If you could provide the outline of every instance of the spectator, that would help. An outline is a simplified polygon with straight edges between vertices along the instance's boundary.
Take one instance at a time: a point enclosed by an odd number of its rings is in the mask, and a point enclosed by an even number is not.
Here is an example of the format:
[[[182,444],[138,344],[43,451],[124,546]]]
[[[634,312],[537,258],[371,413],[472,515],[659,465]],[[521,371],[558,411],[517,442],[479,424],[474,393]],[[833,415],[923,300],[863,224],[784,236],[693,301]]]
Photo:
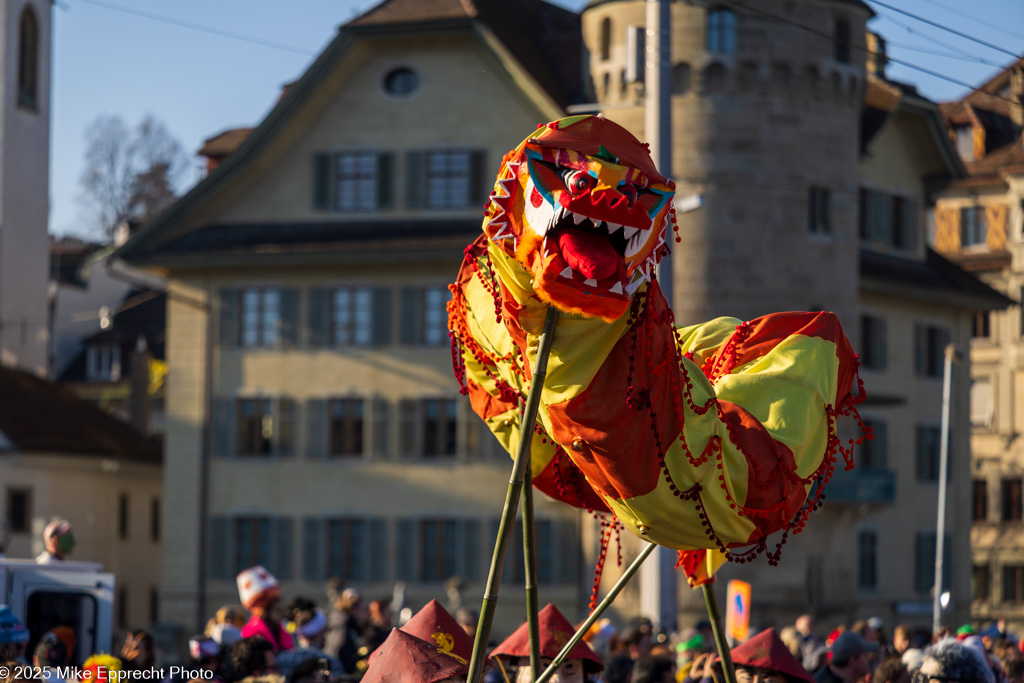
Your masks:
[[[390,600],[373,600],[369,605],[369,613],[368,622],[359,641],[360,645],[359,653],[361,657],[366,657],[379,647],[387,638],[393,626],[393,619],[390,607]]]
[[[32,661],[33,666],[46,671],[43,677],[49,683],[63,683],[64,679],[59,675],[58,668],[67,667],[70,660],[70,655],[64,642],[53,631],[47,631],[40,639],[35,648]]]
[[[292,613],[298,647],[292,650],[279,653],[277,657],[277,664],[282,675],[289,681],[295,680],[296,676],[309,678],[318,676],[321,669],[325,669],[329,679],[334,679],[346,673],[340,661],[325,654],[323,650],[327,621],[323,612],[311,600],[296,598],[292,603]],[[304,666],[308,660],[314,660],[316,666],[312,668],[308,665]]]
[[[801,646],[801,637],[794,626],[786,626],[779,632],[779,636],[782,641],[794,656],[800,660],[804,657]]]
[[[64,561],[74,550],[75,543],[70,522],[66,520],[54,520],[46,526],[43,533],[44,551],[35,559],[38,564],[52,564]]]
[[[240,572],[236,579],[242,605],[253,614],[248,623],[242,628],[241,635],[245,638],[259,635],[270,643],[275,652],[292,649],[293,642],[291,637],[280,622],[281,617],[279,584],[275,577],[262,566],[255,566]]]
[[[965,645],[952,639],[946,639],[927,648],[924,652],[923,662],[914,679],[916,683],[994,683],[995,679],[991,670],[978,654]]]
[[[603,679],[604,683],[632,683],[632,673],[634,666],[634,661],[627,655],[618,655],[611,658],[608,663],[603,674]]]
[[[218,642],[205,635],[196,635],[189,639],[189,652],[194,664],[205,671],[210,672],[210,678],[203,679],[222,683],[224,680],[221,663],[221,648]]]
[[[360,593],[352,588],[346,588],[335,602],[334,608],[329,614],[324,650],[327,655],[338,659],[346,671],[355,672],[358,656],[359,642],[365,622],[365,611]]]
[[[632,683],[675,683],[675,666],[673,661],[669,656],[653,655],[646,655],[636,659],[632,671]]]
[[[874,673],[872,679],[872,683],[910,683],[911,679],[910,674],[898,656],[893,655],[885,659],[879,664]]]
[[[25,651],[29,637],[29,631],[21,621],[14,615],[9,606],[0,604],[0,661],[5,662],[13,661],[22,664],[26,664],[25,657]]]
[[[905,624],[901,624],[896,626],[893,632],[893,646],[895,653],[901,656],[911,647],[911,638],[912,634],[910,626]]]
[[[635,617],[627,626],[623,632],[620,641],[626,648],[628,654],[635,661],[650,654],[653,634],[653,623],[647,617]]]
[[[143,630],[133,632],[129,630],[121,651],[121,659],[126,671],[140,671],[152,669],[155,664],[155,643],[152,635]]]
[[[853,683],[866,676],[870,670],[870,661],[871,653],[878,651],[878,645],[874,643],[868,643],[858,634],[852,631],[847,631],[838,635],[830,647],[830,662],[815,675],[814,680],[818,683]]]
[[[817,671],[817,660],[821,658],[821,652],[825,643],[814,634],[816,623],[813,616],[809,614],[804,614],[797,618],[794,627],[800,640],[800,649],[801,653],[798,657],[809,671]]]
[[[233,683],[247,679],[258,678],[278,673],[273,645],[265,639],[257,636],[245,638],[233,644],[228,652],[226,664],[226,670],[228,680]]]
[[[1009,683],[1024,683],[1024,655],[1015,647],[1012,646],[1004,648],[998,656],[1003,673]]]
[[[456,620],[460,626],[472,639],[475,635],[479,619],[478,612],[474,609],[466,607],[461,607],[456,612]]]

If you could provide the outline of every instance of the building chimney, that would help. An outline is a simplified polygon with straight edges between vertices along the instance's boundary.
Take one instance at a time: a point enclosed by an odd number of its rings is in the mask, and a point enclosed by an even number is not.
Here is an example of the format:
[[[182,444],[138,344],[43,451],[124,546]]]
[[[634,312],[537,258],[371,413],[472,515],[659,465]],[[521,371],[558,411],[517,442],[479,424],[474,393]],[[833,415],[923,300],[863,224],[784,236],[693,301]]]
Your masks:
[[[885,72],[888,61],[885,41],[879,34],[869,31],[866,33],[866,45],[868,50],[866,68],[868,74],[884,80],[886,76]]]
[[[148,435],[149,430],[150,408],[149,383],[150,377],[150,355],[145,337],[139,334],[131,360],[130,420],[133,427],[141,434]]]

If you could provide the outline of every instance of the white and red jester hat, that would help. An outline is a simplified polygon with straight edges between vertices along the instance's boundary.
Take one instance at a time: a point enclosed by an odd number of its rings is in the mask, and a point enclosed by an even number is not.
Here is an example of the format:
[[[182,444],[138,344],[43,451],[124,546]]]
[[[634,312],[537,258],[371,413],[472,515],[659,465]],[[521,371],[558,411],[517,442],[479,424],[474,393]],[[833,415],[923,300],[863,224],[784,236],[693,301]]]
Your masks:
[[[236,579],[241,603],[245,609],[252,611],[254,607],[261,607],[280,597],[280,587],[276,578],[266,569],[262,566],[257,565],[249,568],[239,573]]]

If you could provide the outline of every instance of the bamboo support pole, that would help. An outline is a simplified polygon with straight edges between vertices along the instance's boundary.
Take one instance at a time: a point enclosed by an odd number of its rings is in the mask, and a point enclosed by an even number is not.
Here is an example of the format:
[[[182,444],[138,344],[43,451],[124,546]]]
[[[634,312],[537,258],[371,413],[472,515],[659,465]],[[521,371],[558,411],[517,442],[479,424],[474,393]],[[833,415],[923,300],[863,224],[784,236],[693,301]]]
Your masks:
[[[714,592],[713,584],[707,582],[701,586],[709,618],[721,661],[724,675],[725,683],[736,683],[734,667],[731,657],[731,653],[722,628],[721,619]]]

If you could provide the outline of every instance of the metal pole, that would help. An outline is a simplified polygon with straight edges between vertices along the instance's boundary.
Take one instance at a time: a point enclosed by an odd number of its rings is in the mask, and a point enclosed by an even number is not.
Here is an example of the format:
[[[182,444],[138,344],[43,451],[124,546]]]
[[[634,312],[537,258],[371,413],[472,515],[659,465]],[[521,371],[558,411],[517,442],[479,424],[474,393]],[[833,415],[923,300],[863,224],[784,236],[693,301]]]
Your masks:
[[[938,633],[941,628],[941,604],[945,526],[946,492],[948,476],[948,445],[950,429],[950,407],[952,364],[959,361],[959,354],[951,343],[945,348],[944,375],[942,403],[939,482],[935,555],[935,575],[933,591],[933,633]]]
[[[558,669],[573,649],[613,601],[651,553],[659,546],[649,542],[634,561],[628,567],[606,596],[597,606],[540,676],[535,679],[535,683],[546,683]]]
[[[525,585],[527,620],[529,632],[530,659],[531,675],[535,680],[541,671],[540,655],[540,643],[538,613],[539,600],[538,595],[535,542],[532,479],[531,468],[527,465],[524,477],[522,524],[525,572]]]
[[[508,547],[511,537],[526,470],[528,465],[530,444],[546,372],[547,362],[559,313],[555,307],[549,307],[539,341],[537,357],[519,431],[520,438],[507,492],[480,612],[480,617],[467,677],[468,683],[476,683],[480,678],[497,601],[499,588]]]
[[[722,631],[721,619],[716,600],[712,583],[703,583],[702,590],[713,633],[722,663],[725,683],[735,683],[735,673],[730,650]]]

